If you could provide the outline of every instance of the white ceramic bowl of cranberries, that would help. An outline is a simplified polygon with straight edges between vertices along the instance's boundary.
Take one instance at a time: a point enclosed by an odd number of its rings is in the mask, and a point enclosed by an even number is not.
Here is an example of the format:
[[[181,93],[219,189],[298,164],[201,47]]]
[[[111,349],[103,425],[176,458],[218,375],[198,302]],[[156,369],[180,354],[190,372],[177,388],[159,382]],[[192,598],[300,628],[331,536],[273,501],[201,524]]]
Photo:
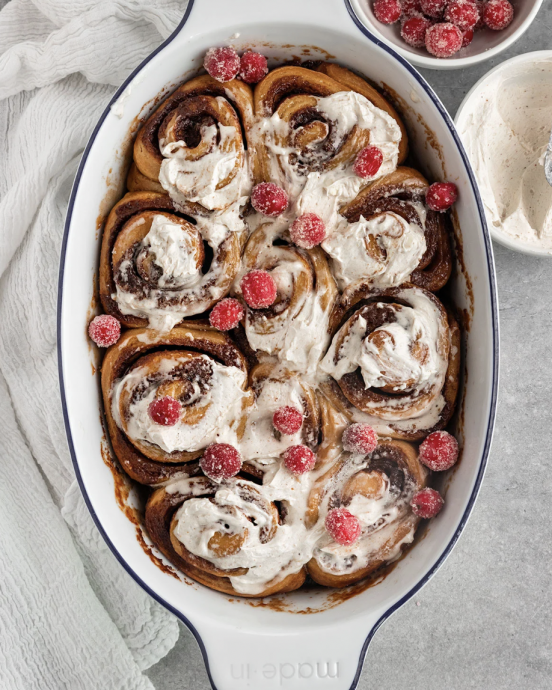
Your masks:
[[[391,5],[389,19],[393,19],[398,12],[393,13],[392,3],[399,2],[403,8],[401,17],[389,25],[377,20],[373,4],[379,0],[350,0],[351,6],[359,19],[375,36],[391,46],[416,66],[435,69],[456,69],[468,67],[493,57],[506,49],[521,37],[535,18],[544,0],[492,0],[492,3],[511,2],[513,10],[513,17],[508,25],[500,30],[493,30],[485,26],[475,29],[471,42],[448,57],[438,57],[431,55],[426,46],[416,47],[408,44],[401,34],[404,22],[411,16],[421,16],[418,11],[409,12],[409,8],[414,4],[418,5],[420,0],[389,0]],[[484,15],[484,6],[489,4],[487,0],[460,0],[460,4],[470,3],[479,6],[480,16]],[[459,0],[435,0],[437,4],[444,6],[453,2],[457,4]],[[438,18],[431,18],[432,22],[442,23],[447,18],[442,16]],[[460,33],[464,33],[464,26],[460,19]],[[488,10],[491,25],[493,13]],[[451,19],[455,19],[453,10]],[[452,38],[452,44],[458,39]]]
[[[366,649],[377,627],[426,583],[454,546],[471,512],[482,479],[491,441],[496,405],[498,370],[498,320],[492,249],[475,180],[452,121],[433,91],[410,64],[367,31],[352,13],[347,0],[279,0],[276,4],[245,0],[190,0],[185,17],[174,34],[127,79],[103,114],[84,153],[71,196],[65,232],[60,272],[58,339],[61,389],[68,440],[79,484],[92,515],[107,544],[132,578],[190,627],[200,645],[213,686],[221,690],[285,688],[291,690],[322,687],[331,690],[346,690],[357,685]],[[249,601],[221,594],[188,580],[186,584],[158,566],[139,543],[134,525],[116,503],[113,474],[101,458],[104,444],[99,387],[86,330],[97,275],[100,237],[95,223],[99,213],[104,213],[121,197],[132,139],[128,136],[138,121],[149,115],[160,97],[200,72],[207,48],[232,44],[242,53],[249,47],[266,54],[272,68],[296,55],[309,59],[332,59],[362,73],[396,97],[409,131],[411,149],[421,170],[432,179],[455,182],[459,194],[454,211],[459,239],[458,264],[447,289],[459,312],[466,315],[463,348],[467,376],[459,405],[461,423],[455,431],[463,448],[462,458],[450,474],[442,473],[440,486],[447,505],[424,529],[423,537],[376,587],[359,588],[341,598],[325,588],[305,589],[277,597],[277,603]]]

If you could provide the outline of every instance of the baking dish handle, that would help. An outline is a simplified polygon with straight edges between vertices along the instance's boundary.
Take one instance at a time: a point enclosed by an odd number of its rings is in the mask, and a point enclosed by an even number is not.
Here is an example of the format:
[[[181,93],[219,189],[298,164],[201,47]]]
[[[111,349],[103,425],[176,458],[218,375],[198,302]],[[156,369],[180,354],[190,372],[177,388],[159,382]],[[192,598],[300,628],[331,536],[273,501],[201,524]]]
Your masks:
[[[228,35],[217,42],[221,44],[238,37],[239,27],[259,21],[266,25],[272,22],[277,23],[286,22],[286,18],[293,16],[294,24],[304,23],[308,26],[320,24],[326,28],[330,25],[328,17],[331,17],[331,24],[333,30],[350,27],[352,21],[347,9],[345,0],[190,0],[187,19],[181,28],[181,32],[188,36],[206,33],[213,34],[217,29],[228,30]]]
[[[334,626],[323,624],[318,625],[314,614],[308,627],[298,624],[296,632],[251,632],[219,625],[212,620],[198,629],[211,682],[216,690],[272,690],[278,688],[289,690],[313,690],[317,688],[328,690],[348,690],[356,685],[368,644],[381,618],[371,620],[369,616],[342,622]]]

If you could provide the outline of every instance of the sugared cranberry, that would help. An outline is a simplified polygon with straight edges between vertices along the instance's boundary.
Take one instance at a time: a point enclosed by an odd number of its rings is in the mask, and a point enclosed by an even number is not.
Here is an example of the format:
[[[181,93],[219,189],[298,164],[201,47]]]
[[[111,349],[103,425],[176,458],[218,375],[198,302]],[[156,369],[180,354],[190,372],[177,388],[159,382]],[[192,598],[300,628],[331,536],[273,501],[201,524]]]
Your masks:
[[[431,20],[422,16],[413,16],[403,21],[401,28],[401,35],[405,42],[414,47],[425,47],[425,35],[427,30],[431,25]]]
[[[353,172],[358,176],[362,178],[366,178],[375,176],[381,167],[383,160],[383,155],[381,150],[374,146],[367,146],[359,152],[353,166]]]
[[[316,457],[312,450],[303,445],[297,445],[289,447],[284,453],[283,456],[284,463],[288,470],[294,474],[303,474],[314,469],[316,462]]]
[[[433,18],[441,18],[443,15],[447,4],[447,0],[420,0],[420,4],[422,12],[426,15]]]
[[[342,443],[345,450],[352,453],[364,454],[368,454],[373,452],[377,446],[378,441],[376,432],[370,425],[363,423],[356,423],[349,426],[344,432],[342,438]]]
[[[262,270],[253,270],[246,274],[241,280],[240,285],[244,299],[251,308],[258,309],[268,307],[274,303],[277,295],[277,287],[275,282],[271,275],[266,271]]]
[[[325,522],[325,527],[328,532],[336,542],[342,545],[349,545],[355,543],[360,536],[361,528],[358,518],[349,511],[342,508],[329,510]]]
[[[446,431],[437,431],[430,434],[421,444],[419,450],[419,458],[422,463],[432,470],[437,471],[442,471],[447,470],[455,464],[458,459],[459,449],[457,439]]]
[[[450,57],[458,51],[462,46],[463,35],[458,27],[448,22],[436,24],[428,28],[425,38],[426,47],[429,53],[437,57],[442,58]]]
[[[240,63],[240,76],[245,83],[255,84],[262,80],[268,72],[267,58],[259,53],[250,51],[243,54]]]
[[[210,324],[215,328],[221,331],[225,331],[230,330],[236,327],[243,317],[244,313],[242,305],[238,300],[231,298],[226,298],[215,305],[209,317]]]
[[[200,466],[206,476],[217,482],[233,477],[240,471],[242,464],[242,459],[237,449],[231,445],[223,443],[214,443],[206,449],[203,456],[200,461]]]
[[[512,22],[514,14],[514,9],[508,0],[489,0],[486,4],[483,10],[483,21],[486,26],[493,30],[503,30]]]
[[[121,329],[120,323],[114,316],[103,314],[95,317],[89,324],[88,333],[91,339],[100,347],[109,347],[118,341],[120,337]]]
[[[270,217],[276,217],[285,211],[288,205],[288,195],[284,190],[274,183],[270,183],[263,182],[258,184],[253,188],[251,196],[251,204],[256,211]]]
[[[292,242],[298,246],[306,249],[310,249],[320,244],[325,237],[325,226],[323,220],[317,215],[313,213],[305,213],[296,219],[292,224],[290,228],[290,234]]]
[[[165,426],[173,426],[179,421],[182,410],[182,404],[177,400],[169,396],[166,396],[152,400],[148,407],[148,413],[151,419],[157,424]]]
[[[292,435],[298,432],[301,428],[303,421],[303,415],[297,408],[290,406],[283,406],[274,412],[273,417],[273,424],[276,430],[285,435]]]
[[[458,189],[454,183],[446,182],[444,183],[433,183],[428,189],[426,195],[426,204],[431,210],[440,212],[445,211],[451,207],[454,204],[458,197]]]
[[[474,27],[479,19],[479,11],[476,5],[470,0],[454,0],[446,7],[445,16],[446,21],[450,22],[459,27],[463,32]]]
[[[421,13],[421,9],[420,0],[401,0],[402,10],[402,17],[410,17],[417,14]]]
[[[440,494],[436,490],[429,488],[425,488],[415,494],[412,500],[411,505],[413,513],[419,517],[426,519],[429,519],[437,515],[441,510],[444,505],[444,501]]]
[[[479,18],[473,30],[477,30],[485,28],[485,24],[483,20],[483,13],[485,5],[487,0],[473,0],[478,8]]]
[[[402,13],[402,8],[399,0],[374,0],[373,5],[373,11],[377,20],[385,24],[391,24],[398,21]]]
[[[230,47],[213,47],[208,50],[204,59],[204,67],[208,74],[219,82],[226,82],[230,81],[236,77],[240,68],[240,59],[238,54],[234,48]]]
[[[462,47],[466,47],[467,46],[472,42],[474,35],[474,29],[469,29],[463,32],[463,36]]]

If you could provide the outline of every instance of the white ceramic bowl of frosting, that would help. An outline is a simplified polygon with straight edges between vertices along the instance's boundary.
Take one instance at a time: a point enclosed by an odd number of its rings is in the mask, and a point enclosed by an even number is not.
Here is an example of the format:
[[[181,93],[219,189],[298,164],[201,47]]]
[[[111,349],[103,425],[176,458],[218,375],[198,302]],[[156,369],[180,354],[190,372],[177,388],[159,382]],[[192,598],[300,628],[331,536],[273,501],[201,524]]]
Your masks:
[[[69,446],[80,485],[93,518],[111,550],[133,579],[190,627],[201,647],[211,682],[219,690],[269,690],[273,688],[346,690],[356,686],[368,644],[380,624],[429,580],[455,544],[467,520],[480,487],[492,437],[498,384],[498,313],[492,249],[474,177],[450,117],[429,86],[406,61],[368,33],[352,14],[347,3],[334,0],[280,0],[276,4],[243,0],[190,0],[186,14],[176,32],[129,77],[103,114],[84,153],[70,200],[60,270],[58,339],[61,388]],[[199,72],[207,48],[232,43],[240,50],[253,45],[269,56],[272,66],[297,54],[310,59],[333,59],[361,72],[396,95],[410,133],[410,143],[427,177],[455,181],[461,194],[455,208],[463,251],[450,287],[451,297],[470,325],[465,332],[465,365],[469,373],[461,399],[463,456],[451,477],[444,477],[446,508],[429,526],[423,537],[382,582],[349,598],[339,598],[329,589],[306,589],[277,597],[276,603],[253,601],[223,595],[191,581],[182,582],[158,567],[140,545],[133,525],[116,503],[113,475],[100,454],[104,440],[98,377],[91,369],[91,354],[86,328],[97,270],[100,240],[95,221],[121,196],[133,124],[150,113],[160,93],[167,93]]]
[[[505,29],[501,31],[494,31],[487,29],[476,32],[473,41],[467,46],[451,57],[444,59],[431,56],[425,48],[415,48],[408,45],[400,36],[400,22],[390,25],[383,24],[376,19],[372,9],[372,0],[350,0],[352,7],[360,20],[375,36],[391,46],[412,63],[417,66],[434,69],[455,69],[466,68],[494,57],[509,47],[523,35],[535,18],[544,0],[511,0],[514,7],[515,13],[512,23]]]
[[[540,51],[515,57],[498,66],[485,75],[469,92],[458,110],[455,121],[477,177],[490,231],[494,240],[513,250],[537,256],[552,256],[552,189],[544,177],[543,159],[552,126],[552,51]]]

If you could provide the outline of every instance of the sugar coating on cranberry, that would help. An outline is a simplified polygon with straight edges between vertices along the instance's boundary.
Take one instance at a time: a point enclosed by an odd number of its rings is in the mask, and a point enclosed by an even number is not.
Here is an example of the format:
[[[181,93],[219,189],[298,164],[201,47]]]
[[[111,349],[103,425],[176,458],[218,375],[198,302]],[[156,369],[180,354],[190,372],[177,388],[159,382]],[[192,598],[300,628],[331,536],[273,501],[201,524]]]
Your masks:
[[[221,443],[214,443],[206,449],[203,456],[200,461],[200,466],[206,476],[217,482],[233,477],[240,471],[242,464],[242,459],[238,450],[229,444]]]
[[[403,21],[401,27],[401,35],[404,41],[413,47],[425,47],[425,35],[427,30],[431,25],[431,20],[422,16],[413,16]]]
[[[385,24],[392,24],[399,20],[403,11],[399,0],[375,0],[373,4],[373,11],[377,20]]]
[[[458,197],[458,191],[457,186],[453,183],[446,182],[442,183],[435,183],[430,186],[426,193],[426,203],[429,208],[434,211],[442,212],[447,210],[454,204]]]
[[[479,10],[475,3],[470,0],[454,0],[448,4],[444,16],[447,21],[452,23],[458,27],[463,31],[466,31],[474,27],[479,19]]]
[[[433,18],[441,18],[446,10],[447,0],[420,0],[421,11],[426,15]]]
[[[354,174],[362,178],[367,178],[374,177],[380,169],[383,162],[383,155],[381,150],[375,146],[367,146],[360,151],[357,156],[353,165],[353,170]]]
[[[429,488],[425,488],[415,494],[412,500],[411,505],[413,513],[417,516],[424,519],[429,519],[436,516],[441,510],[444,505],[444,500],[436,490]]]
[[[469,29],[463,32],[463,36],[462,47],[466,47],[467,46],[472,42],[474,35],[474,29]]]
[[[325,524],[326,530],[336,542],[342,545],[350,545],[356,542],[360,536],[361,530],[361,526],[358,518],[349,511],[342,508],[337,508],[329,511],[326,517]]]
[[[266,57],[258,52],[248,51],[242,55],[240,62],[240,76],[243,81],[250,84],[255,84],[262,80],[268,72],[268,66]]]
[[[277,293],[277,287],[275,282],[271,275],[266,271],[258,269],[249,272],[241,279],[240,286],[243,296],[248,306],[254,309],[266,308],[273,304],[276,299]]]
[[[179,421],[182,411],[182,404],[177,400],[169,396],[165,396],[156,399],[151,402],[148,407],[148,413],[151,419],[157,424],[165,426],[173,426]]]
[[[240,69],[240,57],[234,48],[230,47],[213,47],[208,50],[204,59],[204,67],[208,74],[219,82],[226,82],[230,81],[236,77]]]
[[[100,347],[108,347],[119,341],[121,330],[121,326],[119,321],[114,316],[103,314],[95,317],[90,323],[88,329],[88,333],[93,342]]]
[[[284,463],[287,469],[294,474],[303,474],[314,469],[316,462],[316,457],[313,451],[304,445],[297,445],[289,447],[284,453],[283,456]]]
[[[288,195],[284,190],[274,183],[270,183],[263,182],[258,184],[253,188],[251,196],[251,202],[254,209],[264,215],[271,217],[276,217],[285,211],[288,205]]]
[[[514,14],[514,9],[508,0],[489,0],[484,7],[483,12],[483,21],[486,26],[493,30],[503,30],[512,22]]]
[[[421,13],[421,9],[420,0],[401,0],[402,12],[402,17],[410,17]]]
[[[317,214],[311,213],[305,213],[298,217],[292,224],[290,228],[290,234],[292,242],[301,248],[310,249],[320,244],[325,237],[325,226],[323,221]]]
[[[342,443],[345,450],[352,453],[367,454],[371,453],[376,449],[378,441],[376,432],[370,425],[363,423],[353,423],[344,432],[342,438]]]
[[[221,331],[225,331],[230,330],[236,327],[243,317],[244,311],[242,304],[238,300],[231,298],[226,298],[216,304],[211,313],[209,319],[211,326]]]
[[[429,435],[421,444],[419,450],[419,458],[422,463],[433,471],[444,471],[449,469],[457,462],[459,453],[459,447],[456,438],[446,431],[436,431]]]
[[[456,26],[448,22],[443,22],[431,26],[426,33],[425,40],[427,51],[436,57],[443,58],[449,57],[456,53],[462,46],[463,35],[460,29]]]
[[[296,433],[301,429],[303,422],[303,415],[297,408],[290,406],[283,406],[274,412],[273,417],[273,425],[276,430],[285,435],[292,435]]]

